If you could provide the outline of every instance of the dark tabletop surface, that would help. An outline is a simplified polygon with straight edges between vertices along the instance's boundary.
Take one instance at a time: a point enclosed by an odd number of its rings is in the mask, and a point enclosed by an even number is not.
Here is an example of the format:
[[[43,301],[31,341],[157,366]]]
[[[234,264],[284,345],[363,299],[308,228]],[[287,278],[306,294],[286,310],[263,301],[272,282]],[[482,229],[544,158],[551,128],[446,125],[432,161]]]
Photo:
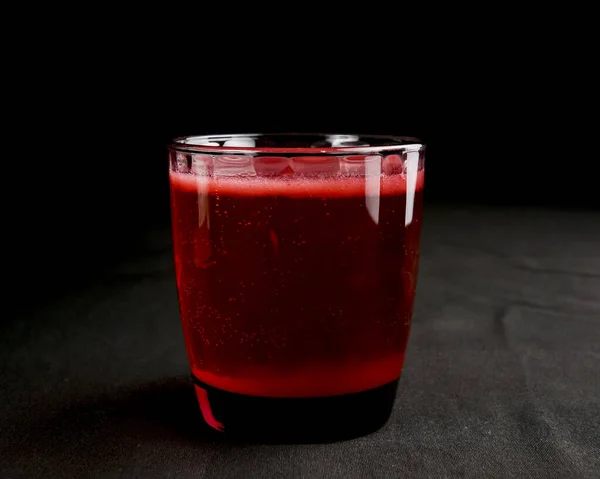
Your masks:
[[[425,213],[420,274],[412,333],[394,412],[387,427],[369,436],[337,443],[294,445],[230,444],[218,441],[202,426],[191,385],[179,321],[168,229],[154,229],[138,252],[94,280],[72,288],[67,295],[57,296],[4,322],[0,334],[0,477],[388,477],[600,477],[600,213],[520,209],[428,208]]]

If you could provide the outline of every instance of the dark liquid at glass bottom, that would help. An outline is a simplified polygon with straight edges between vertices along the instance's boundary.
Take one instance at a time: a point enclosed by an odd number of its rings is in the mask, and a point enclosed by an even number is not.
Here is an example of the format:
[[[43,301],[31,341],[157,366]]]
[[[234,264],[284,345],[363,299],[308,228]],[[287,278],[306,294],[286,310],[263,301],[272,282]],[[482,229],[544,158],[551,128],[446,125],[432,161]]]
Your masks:
[[[269,442],[327,442],[353,438],[374,432],[384,426],[391,414],[397,390],[398,380],[370,390],[357,393],[333,396],[310,398],[279,398],[252,396],[228,392],[208,385],[200,381],[192,375],[193,382],[203,418],[208,425],[224,433],[225,437],[236,440],[245,440]]]

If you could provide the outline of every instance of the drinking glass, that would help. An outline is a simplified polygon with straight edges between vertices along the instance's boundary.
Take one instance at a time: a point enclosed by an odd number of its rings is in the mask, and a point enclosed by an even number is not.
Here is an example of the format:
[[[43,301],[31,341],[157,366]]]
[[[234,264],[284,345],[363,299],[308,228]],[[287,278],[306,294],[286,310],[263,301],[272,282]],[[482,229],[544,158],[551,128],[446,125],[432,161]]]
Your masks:
[[[340,134],[237,134],[178,138],[169,146],[172,225],[176,277],[182,325],[195,390],[205,423],[230,436],[272,439],[335,439],[366,434],[384,426],[392,411],[409,335],[417,277],[424,177],[424,144],[412,137]]]

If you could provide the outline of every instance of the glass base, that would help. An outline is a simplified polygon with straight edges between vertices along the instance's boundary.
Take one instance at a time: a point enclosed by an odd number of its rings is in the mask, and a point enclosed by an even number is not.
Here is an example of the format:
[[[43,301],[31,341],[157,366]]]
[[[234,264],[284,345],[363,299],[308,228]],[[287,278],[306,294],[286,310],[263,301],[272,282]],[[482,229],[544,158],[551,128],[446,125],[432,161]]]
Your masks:
[[[200,381],[192,375],[196,393],[202,414],[206,423],[213,428],[224,433],[225,437],[237,440],[271,442],[328,442],[353,438],[371,433],[381,428],[389,419],[394,403],[398,384],[396,380],[374,389],[346,395],[310,398],[280,398],[252,396],[228,392],[208,385]]]

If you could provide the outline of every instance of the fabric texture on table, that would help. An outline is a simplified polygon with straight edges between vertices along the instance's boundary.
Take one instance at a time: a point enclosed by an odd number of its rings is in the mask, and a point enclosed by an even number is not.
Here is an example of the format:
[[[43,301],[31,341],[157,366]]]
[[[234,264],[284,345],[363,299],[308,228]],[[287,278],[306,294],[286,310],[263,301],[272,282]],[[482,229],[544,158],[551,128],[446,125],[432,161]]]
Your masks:
[[[318,477],[488,477],[591,478],[600,476],[600,213],[543,210],[427,207],[425,211],[419,280],[412,332],[393,416],[383,429],[368,436],[337,443],[293,445],[230,444],[218,442],[202,423],[189,378],[178,312],[169,230],[150,231],[142,249],[93,283],[74,285],[69,294],[15,315],[0,328],[0,476],[5,477]]]

